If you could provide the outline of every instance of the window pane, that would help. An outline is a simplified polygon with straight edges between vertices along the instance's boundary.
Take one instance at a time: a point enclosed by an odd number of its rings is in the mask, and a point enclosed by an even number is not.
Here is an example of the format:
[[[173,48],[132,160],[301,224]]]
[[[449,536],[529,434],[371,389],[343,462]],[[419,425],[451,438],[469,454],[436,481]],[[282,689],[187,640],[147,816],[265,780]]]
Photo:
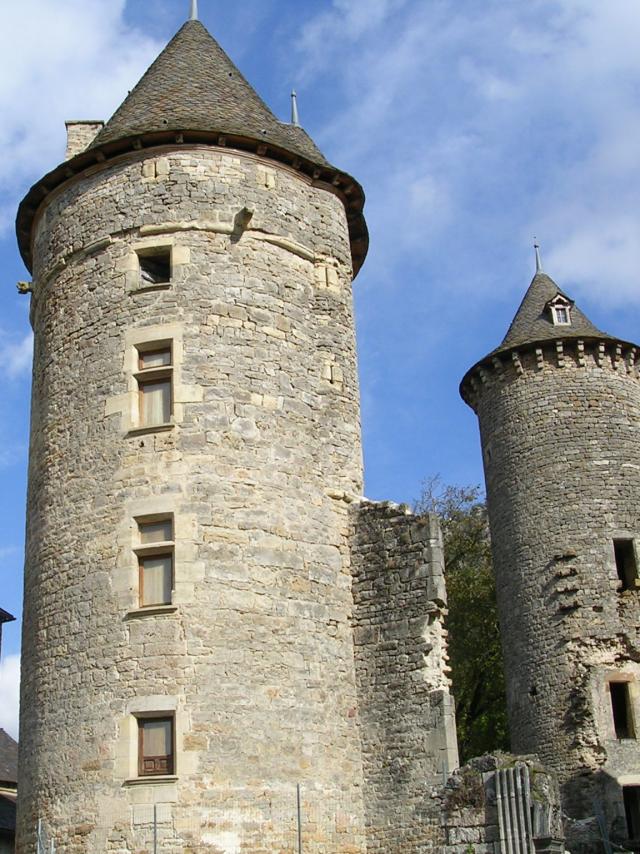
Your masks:
[[[172,721],[164,719],[159,720],[147,720],[142,722],[143,732],[143,753],[144,757],[162,757],[169,756],[172,752]]]
[[[171,381],[167,379],[157,381],[140,383],[140,419],[142,425],[166,424],[170,421],[171,413]]]
[[[140,594],[141,606],[146,606],[171,603],[172,575],[172,555],[162,555],[142,558],[140,562],[141,570],[140,584],[141,588]]]
[[[139,366],[141,370],[166,366],[171,365],[171,348],[167,348],[162,350],[151,352],[139,352]]]
[[[140,543],[144,545],[157,542],[169,541],[173,540],[172,519],[164,520],[146,523],[139,523],[139,527]]]

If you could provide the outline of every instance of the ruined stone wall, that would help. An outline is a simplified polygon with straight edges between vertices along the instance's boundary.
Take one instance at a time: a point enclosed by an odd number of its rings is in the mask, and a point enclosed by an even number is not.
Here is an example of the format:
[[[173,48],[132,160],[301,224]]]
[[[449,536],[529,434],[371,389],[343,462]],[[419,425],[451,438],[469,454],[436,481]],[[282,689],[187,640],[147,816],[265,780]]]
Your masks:
[[[305,814],[322,804],[324,819],[305,829],[308,851],[363,852],[362,773],[353,643],[348,502],[362,491],[359,411],[352,312],[350,251],[343,203],[330,189],[253,156],[202,147],[130,155],[71,181],[52,196],[37,222],[32,313],[35,347],[25,590],[18,851],[29,851],[38,816],[55,829],[56,848],[68,854],[136,850],[131,829],[148,806],[177,809],[196,835],[207,827],[207,851],[279,849],[295,824],[295,784],[302,783]],[[140,611],[137,584],[137,517],[172,514],[175,528],[175,581],[170,607]],[[135,345],[171,341],[173,353],[173,417],[162,430],[138,429]],[[175,716],[176,774],[154,782],[137,779],[136,717],[153,712]],[[168,287],[144,287],[138,257],[160,246],[171,250],[172,278]]]
[[[640,678],[637,615],[639,591],[621,592],[614,559],[613,539],[637,537],[640,530],[640,468],[636,462],[640,438],[640,389],[634,351],[608,342],[566,343],[507,355],[477,377],[475,403],[480,421],[507,683],[512,749],[517,752],[536,752],[564,783],[565,809],[574,816],[586,817],[594,814],[593,797],[604,802],[609,822],[623,821],[620,786],[637,779],[640,751],[636,739],[618,740],[614,733],[608,679],[630,679],[633,713],[640,721],[636,687]]]
[[[436,516],[416,517],[397,505],[366,503],[353,507],[354,631],[361,730],[363,747],[368,851],[390,854],[397,852],[441,852],[442,835],[438,805],[432,798],[432,792],[458,763],[453,703],[447,676],[446,637],[443,621],[446,611],[442,538]]]

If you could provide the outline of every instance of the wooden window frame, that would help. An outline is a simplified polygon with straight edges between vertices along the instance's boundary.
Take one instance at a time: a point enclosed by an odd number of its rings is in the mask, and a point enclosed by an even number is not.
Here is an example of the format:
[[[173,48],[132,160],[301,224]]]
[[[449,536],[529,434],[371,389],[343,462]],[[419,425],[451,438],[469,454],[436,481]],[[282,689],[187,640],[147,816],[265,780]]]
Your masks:
[[[147,714],[136,716],[138,729],[138,778],[151,777],[174,776],[176,764],[175,760],[176,750],[175,715],[170,713]],[[153,722],[166,722],[170,723],[171,743],[171,752],[168,756],[158,757],[146,757],[144,754],[144,725]],[[153,760],[154,763],[163,759],[167,761],[167,769],[158,771],[156,767],[151,770],[145,769],[145,761]]]
[[[173,341],[169,340],[135,345],[137,370],[133,373],[137,388],[137,418],[139,427],[152,429],[156,427],[163,427],[173,422],[174,410],[174,352]],[[155,423],[145,422],[143,415],[144,409],[143,405],[144,385],[156,384],[162,382],[167,382],[169,390],[169,421]],[[169,364],[160,366],[144,368],[143,363],[144,356],[159,354],[169,352]]]
[[[173,604],[173,592],[175,584],[175,519],[173,514],[155,514],[150,516],[136,517],[138,544],[134,550],[138,563],[138,606],[139,610],[151,609]],[[168,602],[164,602],[144,604],[144,559],[148,557],[169,557],[171,562],[171,575],[170,584],[171,594]],[[144,525],[169,521],[171,526],[172,539],[142,544],[141,530]]]

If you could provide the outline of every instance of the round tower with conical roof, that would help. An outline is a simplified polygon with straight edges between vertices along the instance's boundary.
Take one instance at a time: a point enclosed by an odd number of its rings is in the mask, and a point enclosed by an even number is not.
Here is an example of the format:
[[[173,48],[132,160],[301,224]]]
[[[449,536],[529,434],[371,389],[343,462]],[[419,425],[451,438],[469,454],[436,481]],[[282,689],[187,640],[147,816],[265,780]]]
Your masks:
[[[567,815],[588,821],[580,825],[569,822],[571,852],[601,851],[600,834],[604,828],[620,838],[639,835],[640,749],[640,649],[638,630],[640,535],[640,467],[636,458],[640,440],[640,388],[637,346],[600,332],[550,278],[539,268],[501,345],[472,368],[462,380],[461,394],[479,417],[506,676],[512,749],[519,753],[537,753],[561,778]]]
[[[368,248],[362,190],[356,181],[329,164],[301,128],[277,120],[198,20],[187,22],[107,124],[70,122],[69,159],[33,186],[20,208],[17,227],[23,258],[33,273],[31,313],[35,342],[25,590],[18,851],[33,851],[36,826],[55,827],[56,848],[67,853],[152,850],[183,851],[291,850],[296,838],[296,784],[302,783],[301,809],[318,845],[331,852],[363,851],[362,763],[357,708],[349,544],[349,503],[363,491],[351,282]]]

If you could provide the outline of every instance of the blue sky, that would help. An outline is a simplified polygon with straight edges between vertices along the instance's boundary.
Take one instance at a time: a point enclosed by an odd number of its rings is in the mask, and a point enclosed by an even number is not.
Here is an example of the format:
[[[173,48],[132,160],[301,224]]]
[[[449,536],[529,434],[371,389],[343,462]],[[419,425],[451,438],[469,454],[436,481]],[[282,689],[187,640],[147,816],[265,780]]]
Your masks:
[[[332,162],[355,176],[365,187],[372,250],[355,284],[367,497],[412,502],[424,478],[439,472],[447,483],[481,483],[482,473],[475,417],[458,398],[457,384],[468,367],[501,340],[533,273],[532,235],[542,242],[545,268],[599,326],[628,340],[639,340],[640,298],[640,5],[627,0],[382,0],[245,0],[240,4],[200,0],[200,17],[278,116],[288,119],[290,88],[298,89],[302,122]],[[0,294],[1,407],[0,412],[0,605],[19,616],[28,434],[30,347],[27,297],[18,296],[14,282],[28,277],[16,250],[12,223],[19,200],[33,182],[64,158],[64,119],[107,118],[188,14],[188,0],[21,0],[4,8],[0,44],[0,256],[3,284]],[[19,634],[16,622],[4,628],[4,662],[0,667],[0,725],[14,732]]]

